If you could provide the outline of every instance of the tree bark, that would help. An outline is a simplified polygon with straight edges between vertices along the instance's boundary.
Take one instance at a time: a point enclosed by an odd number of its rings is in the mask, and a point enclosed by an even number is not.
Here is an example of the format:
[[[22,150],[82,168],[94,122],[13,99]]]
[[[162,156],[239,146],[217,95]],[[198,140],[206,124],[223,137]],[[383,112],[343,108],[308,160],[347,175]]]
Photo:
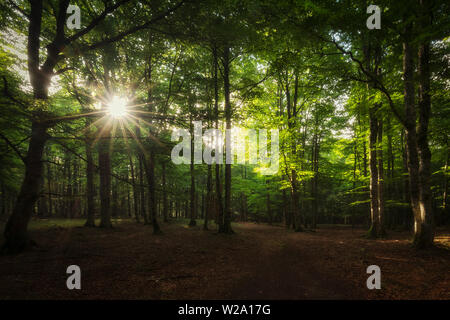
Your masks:
[[[381,237],[385,235],[384,218],[385,205],[384,196],[384,183],[383,160],[383,146],[382,142],[383,132],[383,121],[382,116],[379,116],[378,123],[378,134],[377,138],[378,140],[377,150],[378,170],[378,232],[377,237]]]
[[[215,168],[215,179],[216,195],[215,208],[217,208],[216,220],[218,227],[218,232],[221,233],[224,231],[223,216],[224,218],[223,203],[222,194],[221,171],[220,165],[216,161]],[[215,123],[215,127],[218,131],[219,127],[219,97],[218,74],[218,57],[217,46],[213,44],[213,67],[214,89],[214,101]]]
[[[52,192],[52,174],[51,170],[50,163],[47,163],[47,181],[48,199],[48,215],[50,218],[53,214]],[[49,153],[49,148],[47,152]],[[46,156],[49,158],[49,155]]]
[[[429,160],[431,156],[429,152],[427,138],[427,130],[429,115],[429,95],[428,97],[429,74],[427,70],[427,49],[421,46],[419,57],[419,71],[420,75],[419,96],[419,104],[420,108],[418,133],[416,130],[416,120],[417,114],[414,95],[414,74],[413,51],[410,41],[407,37],[412,27],[408,25],[405,31],[405,39],[403,43],[403,66],[404,82],[405,122],[409,183],[411,203],[414,216],[414,238],[413,243],[416,248],[425,248],[433,245],[434,234],[432,224],[430,181],[430,173]]]
[[[110,124],[106,122],[103,129],[100,139],[98,149],[99,172],[100,178],[100,200],[101,206],[100,213],[101,219],[99,227],[103,228],[112,228],[111,217],[111,172],[110,149],[109,147],[110,143]]]
[[[447,176],[449,160],[450,160],[450,146],[447,140],[447,154],[446,163],[445,161],[443,176],[444,176],[443,193],[443,197],[442,204],[443,212],[445,213],[447,208],[447,204],[448,186],[448,180],[449,180]]]
[[[166,185],[166,165],[164,161],[162,163],[162,181],[163,205],[163,220],[164,222],[168,222],[168,203]]]
[[[213,200],[214,194],[213,196],[212,176],[212,166],[208,164],[207,183],[207,187],[206,185],[207,190],[206,199],[206,209],[204,213],[204,221],[203,230],[208,230],[209,214],[211,210],[212,212],[213,206]]]
[[[428,142],[428,127],[431,114],[430,79],[430,47],[429,40],[425,39],[420,45],[418,55],[419,100],[418,104],[419,110],[419,121],[417,131],[417,142],[419,162],[420,196],[419,200],[420,204],[420,220],[417,224],[421,223],[420,233],[415,232],[414,241],[414,245],[419,248],[425,248],[433,245],[434,237],[434,220],[432,206],[431,179],[431,153]],[[420,4],[423,22],[419,25],[424,29],[431,26],[431,14],[428,1],[420,0]]]
[[[139,188],[140,187],[136,186],[136,182],[135,169],[133,161],[131,154],[129,157],[130,169],[133,193],[134,213],[136,222],[140,224],[139,213]]]
[[[163,234],[159,226],[157,219],[156,193],[155,186],[154,158],[154,153],[150,152],[148,156],[148,160],[145,167],[148,184],[149,196],[149,213],[154,234]]]
[[[192,115],[190,119],[191,143],[191,147],[190,168],[190,219],[189,226],[192,227],[196,226],[195,213],[196,209],[195,196],[195,181],[194,160],[194,132],[192,122]]]
[[[230,82],[229,78],[230,66],[230,49],[227,45],[223,49],[223,73],[224,89],[225,107],[226,129],[231,131],[231,113],[232,115],[230,96]],[[223,233],[234,233],[231,227],[231,167],[231,163],[225,163],[225,202],[224,206]],[[232,150],[226,150],[227,155]]]
[[[139,146],[138,148],[139,172],[139,182],[140,186],[139,189],[140,207],[141,217],[142,215],[144,221],[144,225],[148,225],[149,221],[146,207],[144,181],[144,174],[145,157],[143,151]],[[141,142],[141,137],[140,130],[139,126],[136,126],[136,136],[139,142],[140,140]]]
[[[414,93],[414,80],[413,76],[414,68],[411,45],[408,40],[405,40],[403,44],[403,63],[404,85],[405,120],[406,124],[405,132],[406,134],[407,162],[409,177],[410,200],[412,209],[414,216],[414,239],[419,239],[422,232],[422,220],[420,206],[420,194],[419,163],[417,148],[416,117],[416,113]],[[408,33],[408,29],[405,33]]]
[[[379,231],[379,208],[378,179],[377,156],[377,147],[378,123],[376,115],[379,105],[375,104],[369,108],[370,129],[369,142],[369,158],[370,180],[370,203],[371,221],[371,225],[367,235],[371,238],[377,238]]]
[[[317,133],[315,133],[313,141],[313,157],[312,166],[313,166],[312,170],[314,175],[312,181],[311,185],[312,185],[311,191],[313,199],[312,206],[312,229],[316,229],[317,225],[318,209],[318,186],[319,164],[319,152],[320,146],[319,139],[320,139]],[[318,122],[316,125],[316,130],[318,130]]]
[[[92,154],[92,150],[91,141],[87,140],[85,144],[87,165],[86,169],[87,185],[86,191],[87,195],[86,194],[87,200],[87,220],[85,224],[86,227],[95,227],[95,207],[94,196],[95,192],[94,187],[94,163]]]
[[[291,188],[291,205],[292,225],[295,231],[299,232],[303,231],[302,222],[299,205],[299,188],[297,178],[297,173],[295,167],[291,171],[291,182],[290,180]],[[286,83],[285,90],[287,110],[288,122],[288,128],[291,134],[293,135],[293,129],[295,125],[295,106],[294,102],[294,108],[292,108],[291,101],[290,91],[288,78],[288,74],[286,72]],[[297,158],[297,152],[296,148],[295,137],[291,136],[291,155],[294,162]]]
[[[5,242],[1,251],[7,253],[18,253],[35,243],[29,239],[27,228],[30,219],[32,215],[35,202],[39,199],[40,185],[43,167],[42,156],[45,144],[49,137],[47,133],[47,126],[40,122],[34,121],[32,125],[31,137],[25,163],[25,176],[12,213],[6,224],[4,232]]]

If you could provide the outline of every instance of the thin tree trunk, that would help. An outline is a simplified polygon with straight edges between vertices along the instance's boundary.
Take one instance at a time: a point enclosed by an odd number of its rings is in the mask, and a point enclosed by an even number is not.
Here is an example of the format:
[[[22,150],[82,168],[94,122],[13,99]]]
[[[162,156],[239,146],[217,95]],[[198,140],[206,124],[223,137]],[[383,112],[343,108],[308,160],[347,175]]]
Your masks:
[[[194,160],[194,139],[192,138],[190,144],[191,142],[191,149],[190,170],[190,219],[189,226],[191,227],[196,226],[195,213],[196,208],[195,199],[195,181]],[[193,133],[192,119],[192,115],[191,118],[190,124],[191,130],[191,137],[193,137],[194,131]]]
[[[129,157],[130,168],[131,178],[133,189],[133,193],[134,211],[135,219],[137,223],[140,223],[139,214],[139,188],[136,184],[135,169],[134,165],[131,154]]]
[[[143,175],[144,171],[145,157],[143,151],[139,148],[138,147],[139,169],[139,182],[140,186],[139,190],[140,200],[140,206],[141,216],[143,217],[144,221],[144,225],[148,225],[149,224],[148,213],[147,215],[145,196],[144,179]],[[140,130],[138,126],[136,128],[136,135],[139,142],[140,140]]]
[[[99,154],[99,164],[100,186],[100,197],[101,207],[100,214],[101,216],[100,227],[105,228],[112,228],[111,217],[111,173],[110,150],[110,125],[106,122],[104,129],[100,138],[98,150]]]
[[[166,185],[166,165],[164,161],[162,163],[162,183],[163,203],[163,220],[164,222],[168,222],[168,203]]]
[[[52,175],[50,163],[47,163],[47,180],[48,198],[48,215],[50,218],[53,214],[52,192]]]
[[[379,227],[379,214],[378,179],[377,156],[377,151],[376,147],[377,143],[378,123],[376,115],[379,105],[375,104],[369,109],[370,128],[369,145],[369,158],[370,180],[370,204],[371,220],[371,224],[370,228],[368,232],[368,236],[375,239],[378,235]]]
[[[222,199],[222,187],[221,180],[220,165],[216,161],[215,168],[215,174],[216,196],[217,220],[218,228],[218,233],[224,232],[224,215]],[[219,98],[218,75],[218,57],[217,46],[213,44],[213,57],[214,95],[214,100],[215,122],[215,128],[219,129],[218,121],[219,117],[219,108],[218,110],[219,102]]]
[[[211,165],[208,165],[207,184],[206,205],[206,209],[204,213],[204,222],[203,229],[208,231],[209,213],[211,210],[212,212],[213,202],[213,198],[212,173],[212,169]]]
[[[313,156],[314,154],[313,161],[313,169],[314,175],[312,181],[312,198],[313,196],[312,211],[313,215],[312,220],[312,227],[314,230],[317,226],[318,206],[318,186],[319,164],[319,152],[320,146],[319,139],[320,139],[317,134],[315,134],[314,141]]]
[[[225,107],[226,129],[231,131],[231,115],[232,111],[230,99],[230,82],[229,78],[230,66],[230,48],[225,45],[223,55],[223,71],[224,89]],[[231,163],[225,163],[225,203],[224,208],[223,233],[233,233],[231,226]],[[226,150],[227,155],[232,150]]]
[[[443,194],[442,207],[445,214],[447,207],[448,183],[448,179],[449,180],[447,176],[449,160],[450,156],[450,147],[447,140],[447,156],[444,168],[444,172],[443,173],[444,179]]]
[[[148,160],[146,163],[146,174],[148,182],[149,196],[149,213],[154,234],[161,234],[162,232],[159,226],[157,219],[156,193],[155,186],[154,158],[154,154],[152,151],[148,156]]]
[[[94,194],[95,192],[94,187],[94,163],[92,153],[92,148],[90,140],[86,140],[85,146],[86,150],[86,158],[87,162],[86,173],[87,180],[86,182],[87,186],[86,190],[87,196],[86,194],[87,200],[87,220],[85,224],[86,227],[95,227],[95,215]]]
[[[286,190],[284,189],[282,190],[283,208],[284,223],[287,229],[291,228],[290,227],[290,220],[289,215],[288,202],[286,194]]]
[[[297,173],[295,169],[291,169],[291,199],[292,225],[295,231],[299,232],[303,231],[299,205],[299,188],[297,180]],[[286,85],[285,89],[287,109],[288,119],[288,128],[291,134],[293,134],[293,130],[295,119],[295,110],[292,109],[291,102],[289,84],[288,78],[288,74],[286,72]],[[297,153],[295,140],[291,142],[291,151],[292,157],[295,162]],[[293,135],[290,139],[294,140]],[[295,102],[294,107],[295,109]]]
[[[380,115],[378,122],[378,137],[377,135],[378,143],[377,150],[378,150],[377,154],[378,166],[378,232],[377,236],[379,237],[385,235],[384,218],[384,211],[385,207],[384,198],[384,183],[383,160],[383,146],[382,142],[383,132],[383,120]]]

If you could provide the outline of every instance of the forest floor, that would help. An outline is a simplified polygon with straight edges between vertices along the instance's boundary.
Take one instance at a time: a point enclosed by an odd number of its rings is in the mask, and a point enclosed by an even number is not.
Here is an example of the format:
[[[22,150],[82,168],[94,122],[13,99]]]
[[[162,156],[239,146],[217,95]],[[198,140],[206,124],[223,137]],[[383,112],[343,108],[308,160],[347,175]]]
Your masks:
[[[153,235],[151,227],[129,221],[116,222],[114,228],[109,230],[80,227],[83,223],[78,219],[78,225],[50,223],[45,221],[33,222],[31,234],[39,246],[27,252],[14,256],[0,256],[0,299],[450,299],[450,230],[438,230],[436,247],[426,251],[415,251],[409,244],[410,233],[390,231],[386,238],[381,240],[368,240],[363,237],[365,230],[347,227],[320,226],[316,232],[295,233],[282,227],[251,223],[233,223],[235,235],[222,235],[213,230],[204,232],[199,221],[197,227],[190,228],[183,224],[174,222],[162,225],[164,235]],[[81,266],[81,290],[67,290],[66,285],[66,268],[73,264]],[[381,269],[381,290],[367,290],[366,285],[367,275],[366,268],[370,265],[378,265]]]

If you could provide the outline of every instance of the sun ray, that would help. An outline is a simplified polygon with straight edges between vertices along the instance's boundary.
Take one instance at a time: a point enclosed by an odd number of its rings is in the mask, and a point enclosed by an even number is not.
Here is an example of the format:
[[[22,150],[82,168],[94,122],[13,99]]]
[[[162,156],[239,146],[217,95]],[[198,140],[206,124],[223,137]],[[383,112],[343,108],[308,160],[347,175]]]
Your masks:
[[[154,115],[161,116],[167,116],[166,114],[162,113],[148,111],[136,110],[129,110],[132,112],[144,114]]]
[[[82,118],[86,116],[92,115],[105,113],[105,111],[93,111],[91,112],[76,114],[67,115],[59,117],[52,118],[47,121],[52,121],[67,120],[65,119],[70,120]]]
[[[105,116],[102,117],[96,120],[80,131],[79,132],[80,137],[83,133],[84,134],[94,126],[107,117]]]
[[[132,108],[148,105],[153,104],[155,104],[155,102],[147,102],[149,103],[144,103],[140,104],[130,105],[127,107]]]
[[[160,139],[153,135],[150,131],[146,129],[135,121],[133,119],[129,118],[127,119],[132,122],[134,124],[140,127],[148,136],[150,138],[154,141],[159,145],[163,147],[167,147],[166,146]],[[142,121],[147,124],[149,125],[151,124],[149,124],[143,120],[136,117],[133,118],[135,118]],[[132,116],[130,115],[130,117],[134,117]]]
[[[124,124],[129,131],[131,135],[132,135],[138,146],[143,152],[146,156],[148,153],[147,151],[141,143],[140,140],[133,131],[130,127],[128,123],[124,122]]]
[[[123,120],[121,119],[119,119],[119,126],[121,131],[124,138],[125,144],[127,151],[129,157],[131,157],[131,148],[129,143],[127,134],[123,124]]]
[[[122,135],[124,138],[126,147],[129,149],[129,145],[128,138],[126,131],[123,124],[123,120],[121,119],[119,119],[119,126],[122,133]]]
[[[141,129],[145,134],[149,134],[148,130],[139,123],[139,121],[141,121],[148,125],[151,125],[143,120],[137,117],[129,115],[131,116],[126,119],[129,121],[133,124]],[[135,118],[137,120],[134,120]],[[134,119],[132,119],[133,117]]]
[[[111,125],[111,119],[105,117],[106,122],[105,124],[100,131],[94,140],[92,147],[94,147],[98,141],[102,136],[104,131],[108,129]]]
[[[112,121],[112,129],[110,137],[111,137],[110,142],[109,150],[110,154],[112,154],[114,146],[114,140],[117,127],[117,121]]]

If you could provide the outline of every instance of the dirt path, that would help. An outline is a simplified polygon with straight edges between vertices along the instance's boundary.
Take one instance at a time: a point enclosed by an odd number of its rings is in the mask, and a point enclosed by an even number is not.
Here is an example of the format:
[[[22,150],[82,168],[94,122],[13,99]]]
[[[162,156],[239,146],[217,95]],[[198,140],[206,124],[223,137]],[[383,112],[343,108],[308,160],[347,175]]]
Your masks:
[[[280,228],[267,228],[260,226],[250,232],[258,244],[262,245],[255,259],[249,259],[247,268],[251,271],[245,281],[241,281],[235,285],[230,296],[239,299],[346,299],[354,297],[350,288],[340,281],[342,277],[323,273],[316,264],[313,256],[297,243],[298,237]],[[270,232],[272,239],[267,239],[267,232]],[[245,232],[249,231],[246,225]]]
[[[32,235],[40,245],[37,249],[15,256],[0,257],[0,299],[204,299],[428,299],[450,299],[450,257],[449,250],[438,248],[425,252],[416,252],[409,245],[407,233],[391,233],[387,239],[372,241],[362,238],[363,230],[352,231],[347,228],[322,228],[313,233],[296,233],[277,227],[247,223],[234,225],[236,235],[220,235],[213,231],[204,232],[200,227],[191,228],[175,223],[163,225],[164,235],[153,236],[151,227],[125,222],[110,230],[83,228],[56,228],[34,231]],[[82,290],[67,290],[66,285],[66,267],[72,264],[79,265],[82,271]],[[365,285],[367,277],[366,268],[372,264],[379,265],[382,271],[382,290],[368,290]],[[439,231],[442,238],[448,237],[449,231]]]

